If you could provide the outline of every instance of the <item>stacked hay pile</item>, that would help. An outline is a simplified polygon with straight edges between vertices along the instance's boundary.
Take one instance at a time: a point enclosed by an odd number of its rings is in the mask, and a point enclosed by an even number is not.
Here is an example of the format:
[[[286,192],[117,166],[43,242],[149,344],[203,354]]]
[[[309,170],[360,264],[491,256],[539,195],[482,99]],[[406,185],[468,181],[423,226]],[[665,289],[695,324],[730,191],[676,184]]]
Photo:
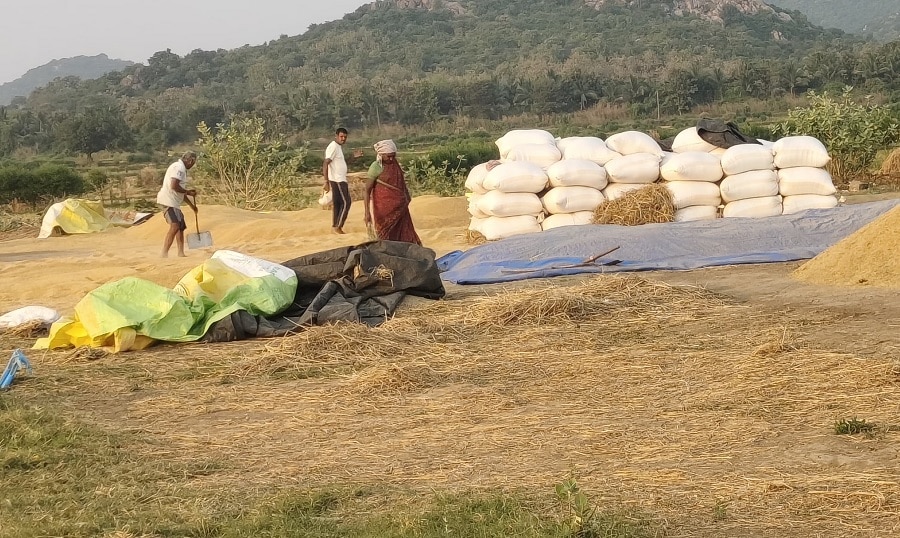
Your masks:
[[[650,184],[601,203],[596,209],[593,214],[592,222],[596,224],[610,224],[630,226],[646,224],[671,222],[675,217],[676,211],[673,196],[669,189],[660,184]]]
[[[855,286],[871,286],[893,288],[900,288],[900,206],[898,206],[807,262],[794,272],[794,276],[801,280],[819,284]]]

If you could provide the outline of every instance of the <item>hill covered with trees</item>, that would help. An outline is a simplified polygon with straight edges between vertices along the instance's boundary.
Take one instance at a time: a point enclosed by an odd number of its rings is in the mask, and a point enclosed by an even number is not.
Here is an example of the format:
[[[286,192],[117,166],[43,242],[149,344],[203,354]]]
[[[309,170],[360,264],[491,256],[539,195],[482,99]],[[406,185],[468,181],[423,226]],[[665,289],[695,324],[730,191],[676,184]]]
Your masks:
[[[900,42],[877,44],[810,24],[804,17],[753,0],[441,0],[384,0],[363,6],[340,20],[315,26],[299,36],[284,36],[259,46],[217,51],[195,51],[182,57],[167,50],[153,55],[146,65],[136,64],[93,80],[63,77],[32,93],[25,101],[0,110],[0,157],[21,148],[86,152],[115,147],[149,151],[195,140],[199,121],[213,125],[239,113],[262,118],[270,132],[279,134],[328,133],[335,125],[376,127],[388,123],[416,125],[473,118],[497,119],[523,114],[544,118],[604,105],[626,106],[635,117],[684,112],[703,104],[801,93],[808,89],[838,89],[850,84],[874,93],[899,91]]]
[[[35,89],[45,85],[58,77],[74,76],[85,80],[99,77],[109,72],[122,70],[135,62],[116,59],[110,59],[105,53],[94,56],[79,56],[54,60],[38,67],[31,69],[20,78],[0,85],[0,106],[10,104],[15,97],[28,95]]]
[[[866,36],[885,42],[900,39],[900,3],[896,0],[765,0],[770,4],[789,10],[796,10],[805,14],[814,24],[827,28],[837,28],[850,33]]]

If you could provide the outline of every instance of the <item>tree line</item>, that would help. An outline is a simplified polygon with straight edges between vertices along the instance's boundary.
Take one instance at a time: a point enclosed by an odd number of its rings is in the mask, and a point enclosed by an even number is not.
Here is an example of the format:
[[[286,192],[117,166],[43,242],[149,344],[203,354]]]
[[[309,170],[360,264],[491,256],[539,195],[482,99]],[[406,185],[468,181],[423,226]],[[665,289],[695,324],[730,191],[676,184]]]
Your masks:
[[[328,25],[315,26],[301,36],[280,38],[261,46],[217,51],[198,50],[182,57],[167,50],[158,52],[146,62],[90,81],[71,77],[58,79],[0,110],[0,158],[24,148],[38,153],[60,151],[89,154],[105,149],[153,151],[196,140],[198,123],[214,126],[236,116],[260,117],[269,133],[280,136],[329,132],[336,126],[376,128],[386,124],[418,125],[464,118],[497,119],[524,114],[545,118],[611,103],[626,105],[635,118],[683,113],[703,105],[752,98],[765,99],[813,91],[839,91],[849,84],[867,93],[885,95],[895,103],[900,92],[900,41],[885,44],[865,43],[835,31],[822,31],[803,21],[786,21],[768,13],[751,16],[726,9],[720,26],[691,17],[665,17],[658,2],[647,1],[647,9],[590,10],[571,2],[559,2],[550,10],[539,0],[479,3],[474,17],[458,17],[445,10],[426,11],[385,6],[355,13]]]

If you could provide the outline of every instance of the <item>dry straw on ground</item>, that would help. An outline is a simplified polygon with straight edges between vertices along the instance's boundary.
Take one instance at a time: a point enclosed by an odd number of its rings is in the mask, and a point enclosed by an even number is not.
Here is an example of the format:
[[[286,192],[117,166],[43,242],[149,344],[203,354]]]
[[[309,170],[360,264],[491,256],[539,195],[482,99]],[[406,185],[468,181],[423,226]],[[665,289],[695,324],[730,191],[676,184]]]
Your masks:
[[[594,211],[592,222],[596,224],[611,224],[631,226],[653,223],[671,222],[674,218],[675,208],[670,191],[663,184],[655,183],[627,193],[618,198],[601,203]]]
[[[475,230],[467,229],[463,232],[463,237],[466,244],[471,245],[478,245],[483,244],[487,242],[487,238],[480,232]]]
[[[886,425],[897,418],[891,403],[900,400],[894,365],[887,357],[857,357],[808,347],[790,336],[821,321],[796,311],[774,312],[743,306],[699,288],[672,286],[635,277],[603,276],[504,286],[457,289],[441,302],[418,301],[378,328],[348,323],[313,328],[282,339],[210,346],[164,346],[139,353],[55,366],[55,381],[71,374],[74,386],[54,381],[70,405],[78,398],[100,425],[145,433],[152,441],[132,448],[149,458],[193,462],[216,461],[218,472],[191,480],[199,488],[311,487],[350,483],[391,485],[416,491],[519,490],[552,494],[553,486],[572,474],[599,507],[624,504],[655,517],[678,536],[797,535],[860,536],[886,535],[896,528],[900,511],[900,469],[878,464],[875,455],[896,445],[896,432],[869,441],[833,434],[835,420],[853,415]],[[824,457],[842,457],[847,466],[822,463]],[[25,384],[22,395],[41,388]]]

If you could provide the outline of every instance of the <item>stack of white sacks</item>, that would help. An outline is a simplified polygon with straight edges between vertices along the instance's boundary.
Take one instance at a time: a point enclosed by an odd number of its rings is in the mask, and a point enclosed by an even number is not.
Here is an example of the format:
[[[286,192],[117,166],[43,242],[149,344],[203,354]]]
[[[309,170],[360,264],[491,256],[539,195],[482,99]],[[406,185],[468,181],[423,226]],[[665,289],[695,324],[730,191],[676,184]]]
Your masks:
[[[831,174],[824,168],[831,160],[824,145],[817,138],[806,136],[792,136],[777,140],[772,146],[780,193],[783,198],[783,214],[790,214],[809,209],[836,207],[837,203],[835,196],[836,191]]]
[[[676,207],[675,221],[707,220],[723,217],[766,217],[837,205],[832,178],[825,168],[830,159],[823,144],[811,136],[794,136],[760,144],[744,144],[725,149],[716,147],[701,138],[694,126],[680,132],[674,139],[671,152],[664,152],[652,137],[636,130],[613,134],[605,141],[596,137],[573,137],[558,139],[544,130],[513,130],[496,141],[501,160],[478,165],[471,170],[466,182],[469,193],[470,230],[478,231],[491,240],[564,226],[590,223],[595,209],[603,202],[661,180],[671,193]]]

